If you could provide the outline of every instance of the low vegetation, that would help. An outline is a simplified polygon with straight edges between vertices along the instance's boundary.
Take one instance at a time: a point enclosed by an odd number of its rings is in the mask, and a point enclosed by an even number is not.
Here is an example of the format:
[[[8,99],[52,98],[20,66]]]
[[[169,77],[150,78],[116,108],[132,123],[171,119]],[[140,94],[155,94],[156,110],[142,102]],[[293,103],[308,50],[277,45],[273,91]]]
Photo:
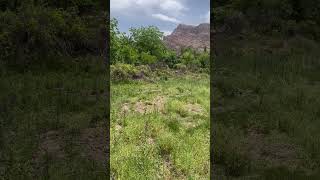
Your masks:
[[[209,135],[210,131],[209,120],[209,76],[205,74],[199,74],[189,73],[181,75],[171,74],[166,77],[157,75],[158,79],[153,82],[147,82],[143,80],[118,83],[113,83],[111,87],[111,148],[111,174],[114,179],[186,179],[190,178],[201,179],[207,179],[209,176]]]
[[[319,15],[319,1],[315,0],[304,1],[300,0],[259,0],[255,1],[237,0],[235,1],[214,1],[212,12],[215,18],[214,20],[216,31],[213,37],[216,55],[212,72],[213,104],[214,125],[212,139],[214,176],[219,179],[319,179],[320,175],[319,122],[320,117],[319,110],[320,81],[319,76],[320,58],[319,33],[320,22]]]
[[[318,70],[320,66],[319,55],[319,45],[313,41],[302,37],[295,37],[288,40],[282,40],[278,37],[260,36],[255,39],[244,39],[235,41],[236,36],[229,36],[228,42],[233,42],[234,49],[229,53],[221,51],[220,55],[216,57],[214,70],[212,75],[213,79],[214,104],[212,108],[214,116],[213,142],[214,176],[219,179],[253,179],[319,179],[320,148],[318,139],[320,138],[319,129],[319,106],[320,84]],[[228,49],[229,44],[220,43],[222,49]]]
[[[198,52],[189,48],[185,49],[178,53],[166,48],[162,42],[163,34],[158,28],[153,26],[137,28],[131,28],[129,35],[118,32],[117,27],[117,22],[114,18],[111,22],[111,55],[112,59],[111,72],[111,143],[111,175],[113,179],[205,179],[209,178],[210,167],[209,156],[209,134],[210,130],[209,121],[209,52]]]
[[[106,103],[108,96],[106,89],[108,74],[105,69],[103,55],[105,43],[103,32],[107,32],[106,23],[107,17],[102,7],[106,4],[93,0],[84,1],[18,0],[1,0],[0,5],[0,154],[0,179],[106,179],[108,175],[106,169],[106,148],[105,144],[107,131],[106,127],[108,107]]]

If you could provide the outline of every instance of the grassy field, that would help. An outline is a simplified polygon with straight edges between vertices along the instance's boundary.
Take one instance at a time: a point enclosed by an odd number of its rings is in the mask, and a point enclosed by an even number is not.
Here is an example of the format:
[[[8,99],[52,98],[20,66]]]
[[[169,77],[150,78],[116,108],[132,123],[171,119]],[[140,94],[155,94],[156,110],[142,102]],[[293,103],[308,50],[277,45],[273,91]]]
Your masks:
[[[24,72],[17,72],[5,66],[1,66],[0,91],[0,136],[0,179],[35,179],[41,177],[40,179],[106,179],[105,163],[106,159],[106,134],[107,132],[105,124],[107,122],[106,113],[107,106],[105,102],[107,97],[105,93],[106,87],[107,74],[104,69],[101,59],[91,60],[87,59],[85,62],[77,63],[71,63],[67,65],[60,64],[57,70],[42,69],[42,70],[29,69]]]
[[[281,44],[281,40],[273,41],[270,37],[262,44],[268,48],[259,52],[258,48],[262,46],[260,40],[254,40],[252,44],[248,42],[238,42],[253,47],[240,47],[233,43],[238,51],[236,56],[224,54],[216,58],[213,76],[214,102],[214,147],[215,175],[217,179],[319,179],[320,175],[320,120],[320,76],[319,72],[320,64],[318,51],[318,45],[306,40],[289,40],[289,47],[277,46],[272,49],[272,44]],[[258,50],[258,52],[250,54],[247,50]]]
[[[209,153],[210,143],[209,106],[210,102],[209,91],[209,76],[205,74],[185,74],[171,76],[167,78],[161,78],[155,82],[137,81],[133,81],[125,83],[112,83],[111,88],[111,138],[110,142],[111,164],[111,175],[113,179],[208,179],[210,170]]]

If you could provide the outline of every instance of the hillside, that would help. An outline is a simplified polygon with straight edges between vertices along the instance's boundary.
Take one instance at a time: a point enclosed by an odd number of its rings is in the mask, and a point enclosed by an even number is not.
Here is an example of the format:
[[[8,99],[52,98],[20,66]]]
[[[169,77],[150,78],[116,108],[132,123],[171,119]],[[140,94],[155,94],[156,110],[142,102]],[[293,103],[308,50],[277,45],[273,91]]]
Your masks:
[[[206,23],[202,23],[197,26],[187,25],[183,24],[179,24],[172,34],[169,35],[164,37],[164,42],[167,47],[176,51],[179,52],[181,48],[185,48],[190,47],[199,51],[203,51],[205,48],[209,49],[210,47],[210,24]]]

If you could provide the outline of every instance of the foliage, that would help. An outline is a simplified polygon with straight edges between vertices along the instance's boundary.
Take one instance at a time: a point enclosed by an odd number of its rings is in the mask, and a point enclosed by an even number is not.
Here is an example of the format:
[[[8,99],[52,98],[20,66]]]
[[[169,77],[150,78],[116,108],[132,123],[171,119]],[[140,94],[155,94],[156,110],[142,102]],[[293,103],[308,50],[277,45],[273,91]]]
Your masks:
[[[171,68],[173,68],[175,64],[176,64],[180,63],[180,59],[177,56],[176,52],[169,50],[168,49],[165,53],[162,61],[166,64]]]
[[[248,30],[252,30],[259,33],[270,34],[275,31],[283,33],[284,35],[291,36],[295,34],[307,35],[312,39],[319,39],[320,13],[320,0],[259,0],[255,1],[245,0],[236,0],[234,1],[220,1],[214,2],[214,7],[213,11],[215,16],[215,21],[216,25],[221,26],[229,24],[232,19],[239,25]],[[239,32],[237,26],[232,27],[232,29]],[[295,28],[292,27],[295,23]],[[234,19],[238,17],[238,20]],[[305,29],[309,29],[306,32]]]
[[[110,54],[111,64],[113,64],[121,60],[117,60],[121,58],[119,58],[120,53],[119,51],[121,46],[120,41],[119,35],[120,33],[118,27],[118,22],[114,17],[110,22]]]
[[[143,64],[152,64],[156,62],[157,58],[156,56],[151,55],[148,53],[142,52],[140,56],[140,63]]]
[[[140,57],[138,51],[133,47],[131,42],[124,40],[128,37],[123,37],[122,42],[123,42],[121,46],[117,51],[119,51],[119,57],[118,57],[120,62],[131,64],[135,64],[144,63],[143,60],[140,54]],[[139,61],[139,57],[141,60],[142,62]]]
[[[163,57],[165,48],[163,43],[162,40],[163,34],[157,27],[153,26],[147,26],[149,27],[131,28],[130,31],[130,36],[133,42],[134,47],[137,49],[139,53],[145,52],[160,59]]]
[[[175,64],[174,68],[175,66],[175,70],[176,69],[183,71],[186,71],[187,70],[187,66],[181,63],[177,63],[179,64]]]
[[[197,58],[200,64],[200,67],[203,68],[209,68],[210,64],[210,57],[209,53],[205,52],[201,53],[200,53]]]
[[[0,10],[4,11],[7,10],[15,11],[19,9],[28,5],[44,6],[59,9],[64,9],[66,10],[72,8],[76,8],[79,10],[79,14],[83,14],[87,12],[91,12],[99,10],[106,10],[106,2],[102,2],[98,0],[0,0]]]
[[[140,73],[141,73],[146,76],[150,76],[148,77],[152,76],[152,72],[151,68],[147,65],[138,65],[140,66],[136,66],[136,68],[139,74]]]
[[[189,70],[204,69],[209,69],[209,52],[197,52],[191,48],[181,49],[181,55],[177,55],[175,51],[166,48],[162,41],[163,33],[159,31],[157,27],[152,26],[136,28],[131,28],[129,34],[119,32],[118,26],[118,22],[116,19],[112,19],[110,25],[111,47],[111,64],[124,63],[134,65],[151,65],[154,67],[159,67],[156,65],[164,64],[170,68],[174,68],[176,64],[183,63]]]
[[[69,9],[68,11],[61,9],[52,8],[43,6],[35,6],[31,5],[26,5],[20,8],[15,12],[8,10],[4,11],[0,11],[0,48],[5,50],[1,52],[1,60],[6,61],[10,64],[19,65],[33,65],[46,63],[48,59],[60,56],[81,56],[89,54],[99,55],[101,51],[102,47],[100,43],[103,39],[102,34],[100,34],[100,23],[105,17],[104,13],[100,12],[94,19],[89,19],[92,17],[80,17],[77,9]]]
[[[163,34],[158,28],[153,26],[136,28],[130,28],[130,34],[128,35],[124,33],[120,33],[118,29],[118,21],[112,18],[110,27],[111,43],[110,47],[111,49],[111,63],[113,64],[118,62],[123,63],[140,65],[138,64],[151,64],[161,60],[165,56],[167,51],[162,41]]]
[[[129,64],[116,63],[118,64],[111,65],[111,70],[110,75],[111,73],[111,79],[114,81],[127,81],[132,79],[133,75],[135,75],[137,73],[137,69],[133,66]]]

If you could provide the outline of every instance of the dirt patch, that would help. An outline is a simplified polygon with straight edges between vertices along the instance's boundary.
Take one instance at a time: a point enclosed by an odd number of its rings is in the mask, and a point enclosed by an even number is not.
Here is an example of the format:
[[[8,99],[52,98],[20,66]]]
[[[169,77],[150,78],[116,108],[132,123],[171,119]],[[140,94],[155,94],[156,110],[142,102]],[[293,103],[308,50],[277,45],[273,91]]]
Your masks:
[[[64,146],[62,133],[58,131],[50,131],[46,133],[42,135],[41,134],[40,140],[41,138],[41,142],[39,146],[39,151],[34,155],[34,159],[37,161],[40,161],[40,157],[42,157],[45,155],[47,155],[55,159],[61,159],[65,157],[65,153],[63,150]]]
[[[107,161],[107,131],[105,128],[100,127],[98,128],[90,128],[82,130],[80,136],[75,144],[80,146],[84,151],[80,152],[81,156],[95,161],[96,162],[105,165]],[[41,136],[38,153],[37,151],[33,157],[36,168],[40,168],[44,164],[46,160],[46,155],[50,157],[50,159],[60,160],[64,160],[66,156],[66,152],[64,151],[65,147],[65,142],[64,140],[65,134],[59,131],[49,131]]]
[[[174,168],[169,155],[165,155],[163,158],[164,174],[164,179],[173,179],[171,178],[173,173],[172,173],[174,170]]]
[[[155,140],[153,138],[149,137],[150,138],[146,138],[148,139],[146,140],[149,145],[154,145],[155,144]]]
[[[157,96],[153,101],[154,106],[156,111],[160,112],[164,112],[165,106],[165,98],[162,96]]]
[[[146,103],[144,103],[141,101],[137,102],[136,102],[134,106],[135,111],[139,113],[144,114],[146,112],[146,108],[147,108],[145,104]]]
[[[115,127],[116,132],[117,131],[120,131],[122,128],[122,126],[117,124]]]
[[[285,135],[276,135],[280,137],[272,141],[266,137],[266,135],[258,132],[254,130],[250,130],[248,134],[247,141],[248,152],[252,160],[262,163],[268,162],[265,164],[260,164],[262,165],[271,166],[269,167],[275,166],[279,166],[283,165],[292,169],[296,169],[300,165],[302,164],[302,159],[299,157],[298,152],[299,148],[292,144],[286,141]]]
[[[98,128],[89,128],[82,131],[80,140],[81,144],[85,144],[86,150],[83,154],[86,157],[88,157],[96,162],[106,165],[107,161],[107,130],[104,128],[100,127]]]
[[[197,104],[187,104],[183,107],[190,113],[195,114],[201,114],[203,111],[203,107],[202,109],[201,105]]]
[[[187,128],[195,128],[196,126],[197,125],[193,122],[187,122],[183,123],[186,127]]]
[[[64,150],[65,149],[65,145],[63,137],[62,132],[56,131],[48,131],[48,132],[41,135],[40,137],[40,141],[38,149],[33,155],[32,159],[33,169],[30,171],[33,171],[32,174],[38,174],[44,172],[44,168],[48,168],[47,167],[51,160],[64,160],[66,156],[66,154]]]
[[[120,115],[125,116],[130,112],[130,104],[128,103],[124,103],[121,108],[120,113]]]
[[[164,113],[166,99],[162,96],[157,96],[151,101],[140,101],[135,103],[134,106],[134,110],[139,113],[144,114],[148,114],[154,112],[159,112]]]

